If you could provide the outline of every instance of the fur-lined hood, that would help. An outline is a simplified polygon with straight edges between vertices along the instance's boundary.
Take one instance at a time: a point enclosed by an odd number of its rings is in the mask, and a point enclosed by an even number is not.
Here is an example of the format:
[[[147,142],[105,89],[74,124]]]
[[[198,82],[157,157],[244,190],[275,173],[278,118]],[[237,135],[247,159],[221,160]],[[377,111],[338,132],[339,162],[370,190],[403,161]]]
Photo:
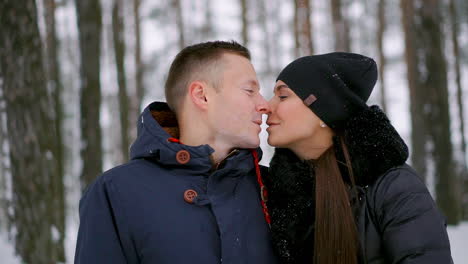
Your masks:
[[[392,168],[404,164],[408,158],[408,147],[390,122],[388,118],[382,110],[377,106],[371,106],[348,121],[345,127],[344,134],[344,140],[349,152],[351,159],[353,171],[356,176],[356,185],[361,186],[365,186],[371,184],[381,175]],[[345,161],[340,145],[335,138],[335,152],[339,161]]]

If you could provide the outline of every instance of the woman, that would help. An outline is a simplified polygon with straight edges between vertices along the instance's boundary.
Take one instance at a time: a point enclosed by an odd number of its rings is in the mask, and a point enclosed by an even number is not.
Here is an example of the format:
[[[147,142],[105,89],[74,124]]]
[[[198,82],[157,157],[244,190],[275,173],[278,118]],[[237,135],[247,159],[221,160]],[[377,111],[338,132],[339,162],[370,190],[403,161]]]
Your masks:
[[[322,55],[302,57],[289,64],[279,75],[274,90],[274,96],[269,103],[271,110],[268,119],[269,144],[276,147],[270,166],[270,174],[263,179],[269,192],[267,204],[271,219],[271,229],[274,244],[283,263],[438,263],[452,263],[449,243],[444,220],[424,184],[413,169],[404,163],[408,157],[408,148],[382,111],[376,106],[367,107],[366,102],[370,95],[377,79],[377,66],[372,58],[350,53],[331,53]]]

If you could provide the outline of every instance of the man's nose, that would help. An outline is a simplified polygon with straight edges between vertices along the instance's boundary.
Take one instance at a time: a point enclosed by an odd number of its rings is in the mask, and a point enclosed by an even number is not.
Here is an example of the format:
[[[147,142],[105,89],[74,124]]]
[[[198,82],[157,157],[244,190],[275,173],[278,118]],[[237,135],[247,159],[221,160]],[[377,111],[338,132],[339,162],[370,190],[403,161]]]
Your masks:
[[[263,96],[260,95],[259,101],[256,108],[256,111],[263,114],[267,114],[271,112],[270,107],[268,103]]]

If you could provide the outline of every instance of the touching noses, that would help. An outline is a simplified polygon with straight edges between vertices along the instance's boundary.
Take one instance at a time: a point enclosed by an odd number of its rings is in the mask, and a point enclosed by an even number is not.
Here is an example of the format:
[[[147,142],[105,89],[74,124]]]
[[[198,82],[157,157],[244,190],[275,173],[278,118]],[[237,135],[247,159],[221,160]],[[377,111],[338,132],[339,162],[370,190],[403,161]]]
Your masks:
[[[270,107],[268,103],[263,96],[260,95],[259,98],[259,102],[257,104],[256,111],[262,114],[269,114],[271,112]]]
[[[276,103],[274,95],[267,103],[268,105],[268,112],[266,114],[270,115],[275,111]]]

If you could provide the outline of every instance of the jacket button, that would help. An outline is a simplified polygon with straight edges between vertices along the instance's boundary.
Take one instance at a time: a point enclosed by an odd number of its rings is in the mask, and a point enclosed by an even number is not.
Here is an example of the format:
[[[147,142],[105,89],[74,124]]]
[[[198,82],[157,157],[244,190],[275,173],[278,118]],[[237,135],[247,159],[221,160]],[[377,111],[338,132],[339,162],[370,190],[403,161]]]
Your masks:
[[[185,164],[189,162],[190,160],[190,153],[188,151],[184,150],[181,150],[177,152],[176,157],[177,162],[181,164]]]
[[[198,195],[197,192],[191,189],[189,189],[184,192],[184,200],[188,203],[193,203],[193,201],[197,196]]]

